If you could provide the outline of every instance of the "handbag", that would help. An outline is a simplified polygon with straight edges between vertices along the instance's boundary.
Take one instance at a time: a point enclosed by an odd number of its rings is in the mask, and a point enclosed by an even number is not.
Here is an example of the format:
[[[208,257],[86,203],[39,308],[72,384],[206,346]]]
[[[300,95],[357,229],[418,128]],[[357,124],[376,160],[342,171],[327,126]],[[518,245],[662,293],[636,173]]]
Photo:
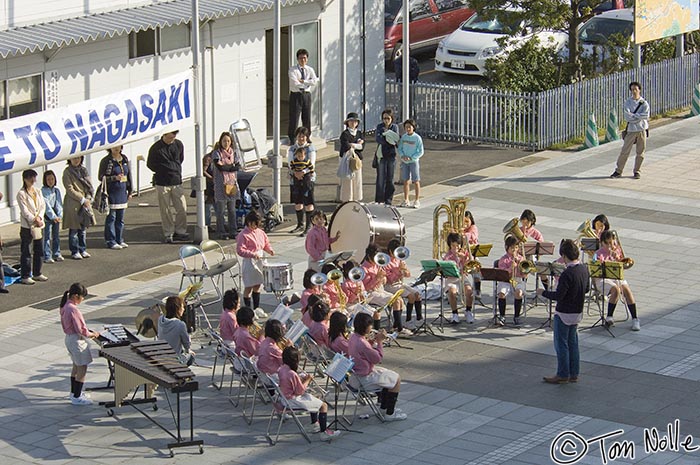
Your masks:
[[[98,213],[103,214],[108,214],[110,209],[109,206],[109,196],[107,190],[107,185],[106,176],[103,176],[101,183],[97,190],[95,197],[96,201],[96,209]]]
[[[381,157],[382,153],[381,144],[378,144],[377,148],[374,155],[372,162],[372,168],[377,169],[379,165],[379,160]]]
[[[225,184],[224,186],[225,194],[228,196],[234,196],[238,193],[238,188],[236,184]]]
[[[43,235],[43,228],[37,227],[32,225],[30,229],[33,240],[38,240],[42,239]]]
[[[360,171],[362,168],[362,161],[357,154],[353,152],[353,153],[349,159],[349,167],[351,171]]]

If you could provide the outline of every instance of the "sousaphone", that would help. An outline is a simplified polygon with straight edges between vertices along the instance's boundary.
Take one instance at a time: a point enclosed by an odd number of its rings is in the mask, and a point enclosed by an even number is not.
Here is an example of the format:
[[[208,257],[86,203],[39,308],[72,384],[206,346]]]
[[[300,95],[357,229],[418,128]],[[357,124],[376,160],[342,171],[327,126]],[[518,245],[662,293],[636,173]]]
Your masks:
[[[158,320],[160,316],[164,311],[164,305],[159,303],[139,312],[135,319],[135,325],[137,329],[137,335],[141,335],[148,338],[153,338],[157,336],[158,324]]]

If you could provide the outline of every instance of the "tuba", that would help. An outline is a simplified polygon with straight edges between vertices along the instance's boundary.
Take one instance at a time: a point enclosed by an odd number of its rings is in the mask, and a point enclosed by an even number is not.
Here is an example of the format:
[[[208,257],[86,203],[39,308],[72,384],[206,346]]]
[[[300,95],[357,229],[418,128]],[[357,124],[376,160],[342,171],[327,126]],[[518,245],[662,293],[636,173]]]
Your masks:
[[[519,226],[519,218],[513,218],[505,225],[502,231],[506,237],[510,235],[514,236],[520,244],[526,242],[526,238],[524,234],[521,230]]]
[[[433,259],[439,259],[448,251],[447,242],[447,235],[453,231],[461,235],[464,228],[464,216],[472,197],[450,197],[445,199],[448,203],[439,205],[434,209],[433,216]],[[440,225],[440,217],[443,210],[447,217],[444,222]]]
[[[535,263],[531,260],[522,260],[518,265],[518,270],[523,274],[528,274],[536,272],[536,267]]]
[[[623,265],[623,269],[628,269],[632,267],[635,263],[633,259],[625,256],[624,250],[621,242],[618,235],[617,231],[612,230],[614,240],[617,244],[620,250],[622,257],[620,261]]]
[[[463,271],[466,274],[470,274],[479,273],[481,269],[481,264],[478,260],[474,259],[467,261],[464,266]]]

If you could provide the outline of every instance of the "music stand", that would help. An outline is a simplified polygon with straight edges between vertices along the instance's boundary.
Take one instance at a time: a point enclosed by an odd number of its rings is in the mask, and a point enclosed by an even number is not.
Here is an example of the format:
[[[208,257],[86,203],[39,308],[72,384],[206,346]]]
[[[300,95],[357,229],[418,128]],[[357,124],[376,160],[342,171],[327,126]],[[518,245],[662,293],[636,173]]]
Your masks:
[[[587,256],[591,256],[598,250],[600,245],[598,238],[591,238],[585,237],[580,239],[581,245],[581,249],[584,253],[584,257]]]
[[[510,274],[508,270],[501,269],[497,268],[482,268],[481,271],[482,277],[482,281],[506,282],[510,282]],[[498,316],[497,313],[497,300],[498,298],[496,293],[494,293],[493,316],[490,323],[485,329],[492,327],[498,326],[497,321]]]
[[[424,309],[425,313],[421,324],[415,329],[414,334],[419,334],[421,331],[425,334],[429,333],[434,336],[441,338],[443,337],[438,335],[432,330],[432,325],[428,322],[427,309],[428,306],[427,301],[427,289],[428,283],[434,281],[438,274],[438,269],[430,269],[422,272],[418,279],[410,287],[416,287],[420,285],[424,285],[424,295],[426,296]]]
[[[362,433],[362,431],[352,430],[345,426],[340,420],[338,416],[338,405],[340,389],[340,385],[345,382],[348,374],[354,365],[354,361],[350,358],[346,357],[342,354],[336,353],[334,357],[325,370],[326,376],[333,382],[334,388],[334,420],[326,427],[330,429],[334,427],[347,432]]]
[[[325,257],[321,260],[319,262],[320,265],[323,265],[327,263],[332,263],[336,264],[337,261],[346,261],[353,257],[356,252],[355,250],[351,250],[347,251],[343,251],[335,253],[330,252],[326,252]]]
[[[537,263],[536,266],[537,274],[547,275],[549,278],[549,286],[551,287],[554,281],[554,277],[560,276],[566,268],[566,264],[554,261],[556,262],[545,262]],[[548,316],[546,321],[544,322],[537,328],[531,330],[529,332],[544,328],[546,326],[551,328],[552,316],[552,307],[553,303],[552,299],[548,299]]]
[[[475,244],[470,246],[470,250],[471,256],[477,259],[482,257],[486,257],[490,254],[493,244]],[[477,297],[474,297],[474,301],[479,303],[481,306],[486,307],[481,298],[481,296]],[[476,275],[474,279],[476,280]]]
[[[424,271],[436,270],[438,276],[440,276],[440,313],[431,323],[435,323],[435,321],[439,321],[439,330],[444,333],[444,329],[443,325],[446,320],[444,316],[444,283],[446,277],[460,278],[460,272],[455,262],[451,261],[437,260],[421,260],[421,265]]]
[[[590,274],[591,278],[602,278],[601,296],[605,297],[605,279],[621,280],[624,279],[624,275],[623,264],[620,262],[614,262],[596,261],[588,264]],[[605,322],[605,309],[604,305],[600,305],[600,317],[592,326],[583,329],[591,329],[595,327],[599,324],[613,337],[615,337],[610,328]]]
[[[523,254],[527,257],[535,256],[535,263],[539,260],[540,256],[549,256],[554,254],[555,246],[554,242],[546,242],[528,241],[523,244]],[[539,273],[536,274],[535,291],[537,290],[539,281]],[[537,306],[538,296],[535,294],[534,301],[534,306]]]

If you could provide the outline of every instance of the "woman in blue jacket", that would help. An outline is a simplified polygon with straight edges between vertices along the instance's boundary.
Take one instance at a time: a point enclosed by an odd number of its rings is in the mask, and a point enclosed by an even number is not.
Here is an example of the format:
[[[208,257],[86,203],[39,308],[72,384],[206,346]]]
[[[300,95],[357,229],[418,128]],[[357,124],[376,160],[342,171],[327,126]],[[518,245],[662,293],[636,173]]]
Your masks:
[[[375,195],[375,202],[391,205],[395,190],[394,183],[394,175],[396,163],[396,151],[399,138],[399,130],[398,126],[394,121],[394,115],[392,109],[385,109],[382,113],[382,121],[377,127],[375,133],[375,138],[378,145],[376,156],[377,160],[377,171]]]
[[[123,237],[124,223],[124,213],[132,196],[133,186],[129,162],[127,158],[122,152],[123,146],[119,145],[107,150],[108,154],[101,160],[98,172],[99,180],[106,176],[107,191],[109,198],[109,212],[105,220],[104,235],[106,246],[111,249],[118,250],[128,247]]]

